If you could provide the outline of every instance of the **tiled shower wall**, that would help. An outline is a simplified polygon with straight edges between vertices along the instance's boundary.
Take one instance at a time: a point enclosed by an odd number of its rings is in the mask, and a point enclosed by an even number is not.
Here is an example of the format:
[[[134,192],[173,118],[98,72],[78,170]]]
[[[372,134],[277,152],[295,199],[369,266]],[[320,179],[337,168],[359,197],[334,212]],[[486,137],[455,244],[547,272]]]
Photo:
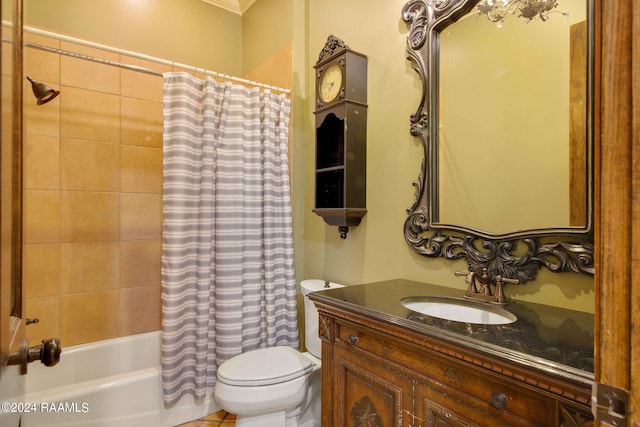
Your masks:
[[[29,84],[25,79],[25,208],[23,280],[26,318],[39,318],[39,323],[27,326],[27,337],[33,344],[44,338],[57,337],[67,346],[161,329],[160,279],[161,267],[162,178],[162,77],[29,48],[25,48],[24,70],[35,79],[61,90],[61,94],[48,104],[37,106]],[[282,87],[292,87],[292,46],[288,45],[244,77]],[[169,67],[49,38],[25,33],[25,41],[137,66],[160,72],[171,71]]]
[[[32,342],[51,337],[59,337],[66,346],[160,329],[160,292],[162,193],[162,77],[29,48],[25,48],[24,71],[36,79],[62,91],[59,97],[47,104],[37,106],[29,84],[25,82],[25,208],[23,280],[26,318],[39,318],[39,323],[27,326],[27,337]],[[136,65],[162,72],[169,70],[160,65],[26,33],[26,41],[118,62]]]

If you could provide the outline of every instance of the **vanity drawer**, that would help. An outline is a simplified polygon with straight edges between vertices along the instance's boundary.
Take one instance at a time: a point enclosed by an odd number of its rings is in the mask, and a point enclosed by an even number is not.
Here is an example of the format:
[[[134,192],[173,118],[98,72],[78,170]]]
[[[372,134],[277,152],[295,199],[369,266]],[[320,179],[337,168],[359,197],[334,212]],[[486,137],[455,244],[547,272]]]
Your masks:
[[[433,416],[434,408],[446,408],[446,412],[443,410],[434,412],[463,418],[472,425],[486,425],[494,427],[539,426],[555,426],[556,401],[550,397],[536,391],[502,380],[497,380],[490,375],[460,366],[439,363],[432,359],[432,376],[425,378],[422,374],[420,381],[416,382],[415,388],[416,416],[422,420]]]
[[[375,366],[414,379],[416,421],[430,419],[434,426],[440,420],[460,420],[452,425],[483,425],[511,427],[520,426],[555,426],[556,410],[556,399],[532,388],[501,377],[492,372],[434,352],[426,355],[424,349],[418,349],[395,338],[346,322],[336,322],[336,346],[351,352],[354,356],[371,360]]]
[[[336,341],[356,347],[361,350],[379,356],[386,356],[382,353],[388,353],[392,345],[381,338],[380,334],[370,330],[347,323],[336,322]]]
[[[504,387],[499,387],[506,393],[497,393],[489,397],[490,401],[472,395],[454,394],[447,393],[437,386],[415,383],[414,388],[414,415],[416,420],[415,427],[438,426],[470,426],[505,427],[556,426],[554,402],[547,402],[528,395],[515,394],[513,390],[505,390]]]

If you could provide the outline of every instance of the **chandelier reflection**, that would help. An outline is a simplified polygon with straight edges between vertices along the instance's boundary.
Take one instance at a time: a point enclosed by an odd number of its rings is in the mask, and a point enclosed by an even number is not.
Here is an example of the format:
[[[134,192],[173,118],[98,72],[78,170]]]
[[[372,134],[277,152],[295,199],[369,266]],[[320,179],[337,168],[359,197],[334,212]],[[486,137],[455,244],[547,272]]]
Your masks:
[[[477,6],[477,11],[479,15],[486,15],[489,21],[496,23],[498,27],[501,27],[505,18],[510,15],[523,18],[528,22],[538,17],[541,21],[548,21],[550,13],[559,13],[567,17],[571,14],[554,10],[557,6],[557,0],[482,0]]]

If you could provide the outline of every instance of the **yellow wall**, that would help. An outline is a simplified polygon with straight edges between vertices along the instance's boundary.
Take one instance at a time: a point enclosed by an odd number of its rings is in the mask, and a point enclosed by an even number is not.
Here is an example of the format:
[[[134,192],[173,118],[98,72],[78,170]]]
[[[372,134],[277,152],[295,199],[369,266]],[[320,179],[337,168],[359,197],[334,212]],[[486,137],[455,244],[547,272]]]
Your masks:
[[[286,46],[290,46],[293,39],[293,8],[292,3],[296,0],[261,0],[254,3],[242,16],[242,61],[244,73],[261,65],[276,52]]]
[[[242,75],[242,57],[238,52],[242,52],[242,20],[240,16],[199,0],[24,0],[25,25],[32,26],[98,43],[208,69],[232,75]]]
[[[406,217],[405,209],[414,202],[412,182],[417,178],[422,157],[421,145],[409,133],[409,118],[419,103],[420,87],[417,75],[405,57],[407,28],[400,15],[406,0],[310,0],[306,17],[308,21],[308,35],[306,68],[307,72],[305,124],[304,141],[295,141],[304,145],[304,222],[302,278],[324,278],[349,285],[395,278],[402,278],[444,285],[464,289],[463,279],[454,276],[454,271],[466,271],[465,261],[454,262],[417,256],[409,248],[403,239],[403,224]],[[346,240],[340,239],[336,228],[325,225],[321,218],[312,213],[314,184],[313,76],[310,72],[329,34],[334,34],[355,50],[368,56],[367,213],[359,227],[352,227]],[[593,278],[572,273],[556,274],[541,270],[536,280],[523,286],[506,288],[506,296],[587,311],[594,311]],[[303,185],[298,181],[295,186]]]

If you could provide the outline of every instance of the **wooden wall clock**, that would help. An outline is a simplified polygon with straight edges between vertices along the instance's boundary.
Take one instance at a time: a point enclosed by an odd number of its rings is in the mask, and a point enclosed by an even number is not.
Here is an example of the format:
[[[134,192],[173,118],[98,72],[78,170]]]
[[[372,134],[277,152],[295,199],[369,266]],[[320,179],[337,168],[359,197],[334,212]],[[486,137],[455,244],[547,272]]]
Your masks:
[[[315,189],[315,207],[312,211],[322,217],[327,224],[339,227],[340,237],[345,239],[350,226],[358,226],[366,212],[366,134],[367,112],[367,57],[350,49],[344,42],[330,34],[314,68],[316,84],[315,99],[316,150]]]

